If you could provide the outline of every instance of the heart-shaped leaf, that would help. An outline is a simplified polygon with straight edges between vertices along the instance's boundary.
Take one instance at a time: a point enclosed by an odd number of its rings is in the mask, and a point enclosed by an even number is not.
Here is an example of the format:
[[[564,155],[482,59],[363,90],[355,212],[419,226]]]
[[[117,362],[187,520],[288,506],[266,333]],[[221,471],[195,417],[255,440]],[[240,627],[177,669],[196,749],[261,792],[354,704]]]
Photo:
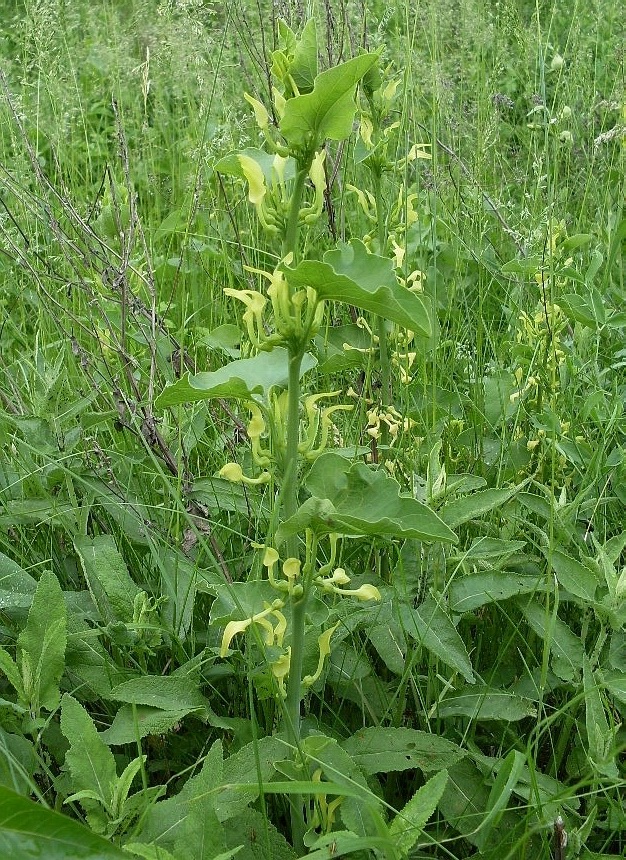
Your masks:
[[[350,136],[356,107],[354,96],[356,85],[363,76],[378,60],[378,56],[374,54],[365,54],[353,58],[342,64],[323,72],[316,77],[312,92],[289,99],[286,104],[284,114],[280,123],[280,131],[289,147],[296,149],[315,149],[327,139],[342,140]]]
[[[286,387],[288,380],[288,353],[286,349],[278,347],[268,352],[262,352],[253,357],[234,361],[213,372],[202,372],[193,376],[188,373],[175,383],[168,385],[155,401],[155,407],[160,408],[215,398],[230,398],[246,400],[252,400],[259,396],[265,396],[272,387]],[[301,376],[316,365],[316,359],[308,352],[302,360]]]
[[[456,536],[433,511],[413,498],[400,495],[400,485],[383,470],[371,468],[361,462],[352,463],[334,452],[328,452],[317,458],[305,483],[312,495],[291,518],[281,524],[277,532],[277,543],[283,542],[288,536],[310,528],[321,534],[336,533],[349,536],[370,535],[411,538],[422,540],[456,542]]]
[[[285,267],[284,271],[289,285],[294,288],[313,287],[320,298],[344,302],[390,320],[405,328],[425,337],[430,337],[432,330],[429,309],[424,299],[401,284],[395,274],[392,259],[369,253],[361,239],[354,239],[349,243],[324,253],[323,261],[304,260],[294,269]]]

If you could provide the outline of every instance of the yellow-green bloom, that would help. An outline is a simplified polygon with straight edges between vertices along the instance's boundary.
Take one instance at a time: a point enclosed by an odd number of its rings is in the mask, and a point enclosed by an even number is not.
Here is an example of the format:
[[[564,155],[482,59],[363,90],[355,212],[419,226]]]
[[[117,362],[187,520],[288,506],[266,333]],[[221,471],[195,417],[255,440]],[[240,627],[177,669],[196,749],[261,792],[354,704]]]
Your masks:
[[[318,680],[321,675],[326,657],[330,654],[330,641],[333,634],[339,625],[339,622],[332,627],[328,629],[321,634],[318,639],[318,643],[320,654],[316,671],[313,675],[308,675],[303,678],[303,685],[310,686]]]
[[[268,615],[277,613],[284,605],[283,601],[279,600],[275,600],[271,605],[265,604],[264,610],[246,619],[239,621],[231,621],[226,625],[222,639],[220,651],[220,657],[225,657],[228,651],[231,642],[234,636],[245,631],[252,623],[259,623],[266,631],[266,644],[272,645],[274,641],[274,628],[267,619]]]
[[[244,154],[239,154],[237,157],[249,187],[249,201],[258,207],[263,201],[267,190],[263,172],[259,164],[252,158]]]
[[[252,106],[257,124],[262,131],[268,128],[269,120],[269,115],[267,110],[262,103],[247,93],[244,92],[244,97],[248,103]]]
[[[291,645],[282,656],[271,664],[272,673],[277,680],[280,692],[283,697],[286,697],[285,679],[288,675],[290,670],[291,650]]]
[[[251,478],[245,475],[240,465],[236,463],[232,462],[224,465],[220,470],[218,476],[234,483],[242,483],[248,485],[257,485],[269,483],[271,480],[271,474],[266,471],[262,472],[257,478]]]
[[[253,290],[241,289],[224,288],[224,294],[242,301],[246,306],[246,310],[243,315],[242,319],[247,329],[248,335],[252,343],[256,346],[261,345],[266,339],[263,323],[263,312],[268,300],[262,293]]]

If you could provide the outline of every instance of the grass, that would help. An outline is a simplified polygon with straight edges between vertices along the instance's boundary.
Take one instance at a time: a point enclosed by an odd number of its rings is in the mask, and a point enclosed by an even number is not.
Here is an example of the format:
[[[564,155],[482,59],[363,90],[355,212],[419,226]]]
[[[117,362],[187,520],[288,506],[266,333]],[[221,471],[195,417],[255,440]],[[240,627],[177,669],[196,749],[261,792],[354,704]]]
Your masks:
[[[155,398],[186,371],[216,370],[246,352],[238,308],[222,291],[259,286],[249,267],[273,270],[280,256],[259,226],[242,183],[214,169],[224,154],[261,143],[244,90],[269,105],[268,66],[279,16],[299,30],[305,19],[301,4],[120,2],[27,1],[1,13],[0,233],[0,572],[0,786],[36,800],[30,822],[56,808],[137,857],[232,856],[297,856],[305,852],[291,822],[290,798],[308,797],[308,847],[317,857],[366,852],[421,857],[559,857],[560,819],[568,834],[567,857],[623,857],[626,643],[624,362],[624,79],[619,4],[471,0],[388,4],[314,3],[323,68],[376,48],[400,85],[392,110],[395,170],[384,176],[378,221],[373,225],[351,188],[373,189],[355,137],[327,148],[327,176],[334,178],[324,216],[304,234],[304,256],[317,260],[338,241],[370,235],[373,250],[388,232],[405,251],[397,272],[405,279],[416,271],[437,314],[434,338],[404,346],[393,329],[389,341],[411,379],[393,366],[393,400],[403,423],[390,454],[371,441],[381,392],[377,357],[342,346],[370,347],[370,336],[343,305],[333,306],[315,344],[319,364],[306,383],[309,392],[340,390],[354,411],[334,414],[332,446],[359,460],[390,459],[401,488],[439,512],[459,536],[458,546],[382,538],[341,540],[335,561],[359,584],[377,582],[384,599],[366,605],[329,598],[314,605],[304,646],[305,671],[316,670],[319,634],[332,622],[339,625],[320,679],[305,697],[300,758],[289,750],[272,663],[279,656],[253,633],[234,639],[226,659],[219,656],[226,619],[256,612],[267,595],[257,543],[277,525],[273,489],[235,485],[215,476],[227,460],[252,470],[247,409],[226,398],[159,410]],[[120,786],[116,798],[75,796],[94,787],[85,760]],[[0,815],[0,842],[13,857],[28,857],[24,844]],[[318,779],[341,785],[344,799],[333,811],[333,789],[315,794]],[[358,751],[363,729],[378,733],[369,761]],[[405,161],[414,143],[425,144],[433,158]],[[31,684],[25,667],[50,642]],[[399,834],[408,822],[415,829],[404,850]]]

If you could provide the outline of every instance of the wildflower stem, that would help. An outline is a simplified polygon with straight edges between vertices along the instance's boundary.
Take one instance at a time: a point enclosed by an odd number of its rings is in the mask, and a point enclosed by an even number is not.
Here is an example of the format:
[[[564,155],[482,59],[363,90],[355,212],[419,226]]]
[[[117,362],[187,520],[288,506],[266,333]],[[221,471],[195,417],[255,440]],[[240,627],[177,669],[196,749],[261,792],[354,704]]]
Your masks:
[[[290,208],[285,231],[283,245],[283,258],[292,252],[297,257],[297,250],[299,227],[299,219],[301,202],[304,192],[305,183],[310,166],[310,162],[300,166],[296,176],[290,203]]]
[[[376,327],[379,340],[379,351],[381,375],[381,404],[383,409],[391,404],[392,400],[391,375],[391,367],[386,325],[384,317],[378,316],[376,320]],[[387,234],[382,191],[382,172],[378,166],[373,166],[372,171],[378,235],[379,253],[384,256],[387,242]],[[381,443],[386,446],[389,442],[389,429],[383,421],[381,427]]]

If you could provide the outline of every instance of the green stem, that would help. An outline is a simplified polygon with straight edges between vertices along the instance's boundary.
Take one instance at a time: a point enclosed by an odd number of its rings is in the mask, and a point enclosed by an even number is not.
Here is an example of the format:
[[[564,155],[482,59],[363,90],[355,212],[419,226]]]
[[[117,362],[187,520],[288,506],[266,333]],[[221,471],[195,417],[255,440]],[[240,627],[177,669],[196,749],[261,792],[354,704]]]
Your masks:
[[[287,442],[285,456],[285,471],[283,487],[283,520],[287,520],[295,514],[298,504],[298,450],[300,417],[299,413],[300,373],[302,358],[302,351],[294,354],[290,353],[289,364],[288,411],[287,422]],[[308,594],[306,589],[301,598],[292,602],[291,662],[287,688],[287,718],[294,736],[294,741],[298,744],[300,737],[300,707],[305,615]],[[294,534],[289,536],[286,542],[287,557],[299,557],[298,535]]]
[[[376,327],[379,340],[379,353],[381,373],[381,404],[383,408],[392,404],[391,366],[385,318],[379,315],[376,319]],[[379,250],[379,254],[384,256],[387,242],[387,234],[382,191],[382,175],[379,168],[373,168],[372,172],[375,201]],[[381,443],[386,446],[389,442],[389,432],[387,426],[383,423],[381,429]]]
[[[304,165],[300,167],[296,175],[295,182],[290,203],[290,208],[285,231],[282,251],[283,257],[291,253],[297,256],[297,248],[299,228],[299,214],[304,191],[305,183],[310,167],[310,159]]]
[[[300,388],[300,370],[304,351],[300,348],[296,351],[289,350],[288,408],[284,476],[282,495],[282,520],[286,520],[295,514],[298,504],[298,477],[299,455],[298,451],[300,420],[299,408]],[[291,735],[296,751],[300,746],[300,708],[306,612],[308,597],[307,587],[300,599],[291,598],[291,655],[285,706],[285,720],[287,731]],[[303,838],[306,829],[303,812],[303,802],[301,796],[295,795],[291,797],[291,827],[293,844],[299,854],[304,852]],[[299,557],[298,535],[289,535],[286,544],[287,557]]]

